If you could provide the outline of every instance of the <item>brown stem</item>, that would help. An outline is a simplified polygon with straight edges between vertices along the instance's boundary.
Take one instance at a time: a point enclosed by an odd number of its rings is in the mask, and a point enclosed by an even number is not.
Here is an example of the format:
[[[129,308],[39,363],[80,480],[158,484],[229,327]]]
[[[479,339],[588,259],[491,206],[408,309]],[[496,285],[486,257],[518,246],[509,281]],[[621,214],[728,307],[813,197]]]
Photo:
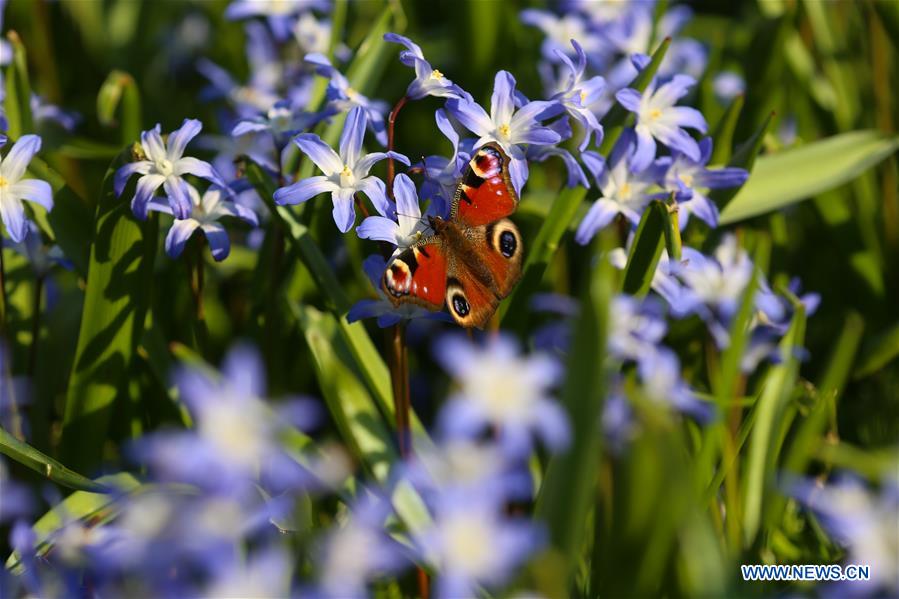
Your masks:
[[[388,137],[388,151],[394,151],[394,138],[395,122],[400,111],[404,107],[408,100],[408,96],[403,96],[396,104],[391,111],[388,117],[388,127],[387,131]],[[392,157],[388,157],[387,192],[389,197],[393,199],[393,186],[395,175],[395,165]]]
[[[393,388],[397,435],[400,456],[405,460],[409,458],[411,454],[410,421],[410,403],[408,374],[408,354],[405,341],[405,332],[403,322],[393,326],[392,344],[391,376]]]

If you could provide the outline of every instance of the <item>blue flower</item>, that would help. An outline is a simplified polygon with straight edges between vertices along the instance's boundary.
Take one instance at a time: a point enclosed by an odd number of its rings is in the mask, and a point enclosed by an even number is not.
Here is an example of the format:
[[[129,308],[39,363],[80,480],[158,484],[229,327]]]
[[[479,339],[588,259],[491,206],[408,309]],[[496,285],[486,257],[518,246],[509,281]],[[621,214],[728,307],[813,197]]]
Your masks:
[[[668,165],[664,181],[665,189],[676,193],[679,211],[679,223],[681,228],[685,227],[690,214],[694,214],[710,226],[716,227],[718,223],[718,208],[705,194],[705,190],[740,186],[747,180],[749,173],[744,169],[733,167],[714,169],[705,168],[712,154],[712,139],[707,137],[699,142],[700,155],[698,160],[693,160],[684,153],[674,152],[671,157],[659,158],[659,164]]]
[[[345,76],[338,71],[324,55],[312,52],[304,57],[305,61],[316,66],[319,74],[331,78],[326,93],[327,104],[333,113],[347,112],[358,106],[365,111],[368,125],[381,145],[386,146],[388,141],[384,117],[388,109],[387,104],[381,101],[372,100],[352,88]]]
[[[365,259],[362,266],[378,295],[378,299],[365,299],[359,301],[351,307],[346,316],[348,322],[352,323],[365,318],[377,318],[377,323],[380,328],[386,328],[394,325],[404,320],[425,319],[452,322],[451,317],[445,312],[434,312],[413,303],[405,303],[395,306],[389,300],[381,287],[381,279],[386,267],[386,261],[381,255],[372,255]]]
[[[660,181],[665,169],[657,163],[639,171],[633,168],[633,159],[634,137],[630,131],[625,131],[618,140],[609,157],[608,165],[597,153],[590,151],[582,153],[582,160],[597,182],[602,195],[593,204],[579,225],[575,235],[576,242],[583,245],[587,244],[599,230],[610,224],[617,214],[623,214],[634,227],[639,223],[643,210],[655,196],[650,190]]]
[[[279,189],[274,194],[275,202],[282,205],[302,203],[321,193],[330,192],[333,204],[333,216],[339,230],[344,233],[350,230],[355,222],[354,196],[358,191],[366,194],[380,214],[387,214],[390,210],[384,182],[368,173],[375,163],[389,157],[409,165],[409,160],[403,155],[393,152],[379,152],[361,155],[367,120],[365,109],[357,107],[349,112],[340,141],[339,156],[315,134],[299,134],[293,142],[317,165],[324,175],[311,177]]]
[[[57,265],[69,270],[74,268],[72,263],[66,258],[58,245],[46,245],[43,241],[39,227],[33,222],[27,221],[27,232],[23,240],[19,242],[15,242],[4,240],[3,245],[12,249],[28,259],[29,264],[38,277],[44,277]]]
[[[579,151],[584,151],[588,146],[591,137],[595,132],[595,143],[599,145],[603,136],[603,128],[590,108],[600,99],[605,87],[605,80],[599,75],[583,81],[587,63],[586,54],[576,40],[572,38],[571,43],[574,48],[577,59],[576,66],[567,55],[560,50],[556,50],[559,60],[569,71],[567,78],[559,91],[550,99],[557,100],[574,119],[578,121],[585,130],[583,139],[579,147]]]
[[[676,102],[685,95],[695,83],[694,78],[684,75],[676,75],[672,80],[659,86],[653,85],[642,93],[630,88],[623,89],[616,93],[616,98],[623,107],[636,114],[636,126],[637,144],[631,164],[632,171],[641,171],[650,165],[656,155],[656,138],[671,149],[681,152],[694,161],[700,161],[700,150],[698,144],[683,128],[687,127],[695,129],[702,133],[706,133],[707,125],[705,119],[699,111],[693,108],[684,106],[675,106]]]
[[[460,138],[443,109],[439,109],[435,113],[436,122],[439,130],[450,140],[453,150],[452,155],[448,158],[441,156],[429,156],[424,159],[423,166],[425,176],[421,188],[421,197],[425,200],[429,200],[435,214],[444,217],[448,217],[453,196],[464,169],[470,159],[468,154],[459,150]]]
[[[681,376],[680,364],[676,354],[668,348],[660,347],[642,356],[638,364],[638,372],[642,385],[642,392],[647,399],[662,404],[667,404],[677,411],[694,416],[701,421],[707,421],[713,413],[713,406],[699,399],[686,383]]]
[[[313,126],[322,118],[322,114],[294,110],[288,101],[283,100],[276,103],[267,111],[265,115],[239,121],[230,132],[232,136],[237,137],[249,134],[268,133],[272,136],[278,148],[283,148],[288,142],[291,136]]]
[[[202,231],[209,245],[212,256],[217,261],[223,261],[230,254],[230,241],[226,229],[219,221],[225,216],[238,218],[254,226],[258,226],[258,218],[253,211],[233,201],[218,187],[212,186],[201,196],[193,186],[189,186],[188,191],[193,206],[190,217],[174,221],[166,237],[165,244],[167,254],[174,259],[180,256],[188,240],[198,229]],[[148,209],[171,214],[171,209],[167,204],[151,203]]]
[[[569,47],[569,42],[576,40],[585,46],[588,52],[592,53],[599,50],[601,42],[599,36],[589,31],[587,21],[578,15],[570,13],[560,17],[548,11],[533,9],[525,9],[520,14],[521,23],[539,28],[546,36],[541,47],[542,54],[547,60],[554,61],[560,60],[562,57],[575,56]]]
[[[742,76],[732,71],[723,71],[715,75],[712,84],[713,90],[716,97],[721,103],[727,103],[737,96],[745,92],[746,83]]]
[[[36,123],[53,122],[57,124],[68,132],[72,132],[82,119],[80,114],[74,111],[65,110],[55,105],[48,103],[40,96],[36,94],[32,94],[30,102],[31,110]]]
[[[28,231],[28,219],[26,215],[23,200],[38,204],[49,212],[53,207],[52,189],[49,183],[41,180],[24,178],[28,166],[34,156],[41,148],[41,137],[34,135],[24,135],[12,146],[5,158],[0,157],[0,216],[12,241],[17,243],[23,241]]]
[[[466,495],[450,494],[435,509],[433,525],[413,539],[423,559],[434,564],[439,573],[435,581],[435,596],[439,599],[452,599],[477,596],[480,585],[493,586],[503,583],[527,557],[542,545],[543,537],[532,521],[511,519],[504,515],[504,506],[498,498],[489,494],[479,495],[474,493]]]
[[[450,374],[459,386],[440,414],[440,427],[450,438],[475,436],[491,427],[496,431],[498,444],[512,457],[527,456],[532,446],[532,436],[536,435],[552,450],[563,450],[569,442],[569,428],[565,413],[549,394],[549,390],[558,382],[562,373],[560,365],[551,355],[539,353],[528,356],[520,356],[518,344],[508,337],[491,337],[482,348],[459,336],[451,335],[439,340],[435,349],[437,359]]]
[[[396,202],[395,212],[397,220],[383,216],[371,216],[366,218],[357,229],[357,233],[360,238],[378,240],[387,242],[399,249],[407,248],[420,239],[422,234],[428,227],[426,220],[422,218],[418,199],[414,184],[408,176],[401,173],[396,176],[394,184],[394,191]]]
[[[638,362],[654,353],[668,329],[659,305],[651,300],[640,301],[628,295],[617,295],[612,300],[610,307],[608,345],[609,353],[618,360]]]
[[[539,122],[557,115],[561,109],[557,101],[536,101],[523,104],[517,110],[516,82],[513,76],[506,71],[499,71],[496,75],[489,114],[470,97],[449,100],[447,106],[451,113],[468,129],[480,137],[474,144],[476,148],[491,141],[498,143],[511,158],[510,175],[514,187],[519,194],[528,178],[528,168],[522,145],[554,145],[563,139],[558,133]]]
[[[401,44],[409,50],[400,53],[400,60],[404,65],[414,68],[416,76],[407,89],[406,95],[411,101],[428,96],[451,98],[460,98],[464,96],[464,92],[443,75],[439,70],[433,68],[424,58],[421,48],[408,38],[394,33],[388,33],[383,36],[385,41]]]
[[[231,20],[238,20],[253,17],[266,17],[273,34],[280,41],[287,40],[291,35],[291,31],[297,14],[307,10],[314,9],[325,11],[330,10],[330,3],[325,0],[234,0],[225,11],[225,17]]]
[[[189,174],[205,179],[224,188],[225,184],[209,163],[192,157],[184,157],[185,146],[202,130],[201,122],[194,119],[185,119],[181,127],[169,135],[167,142],[163,142],[159,123],[155,128],[141,133],[141,146],[146,159],[126,164],[115,173],[114,188],[117,197],[121,195],[129,178],[136,173],[142,175],[138,181],[136,191],[131,203],[132,212],[141,220],[146,220],[148,208],[158,188],[163,187],[173,214],[178,220],[191,217],[192,203],[189,191],[190,186],[183,176]]]

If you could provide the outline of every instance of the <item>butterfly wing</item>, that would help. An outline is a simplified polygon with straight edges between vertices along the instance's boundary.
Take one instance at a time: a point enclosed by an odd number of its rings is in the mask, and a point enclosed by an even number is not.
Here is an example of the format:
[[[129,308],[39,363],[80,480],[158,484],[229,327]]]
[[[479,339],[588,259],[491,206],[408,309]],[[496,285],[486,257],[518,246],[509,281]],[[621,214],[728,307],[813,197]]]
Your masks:
[[[450,219],[465,227],[474,227],[494,222],[512,214],[517,207],[519,200],[509,177],[510,158],[497,143],[488,143],[481,147],[471,159],[453,198]]]
[[[381,286],[391,303],[396,306],[409,302],[421,305],[431,310],[440,310],[443,306],[447,283],[447,256],[443,242],[438,237],[434,236],[422,240],[414,246],[406,249],[390,261],[382,277]]]

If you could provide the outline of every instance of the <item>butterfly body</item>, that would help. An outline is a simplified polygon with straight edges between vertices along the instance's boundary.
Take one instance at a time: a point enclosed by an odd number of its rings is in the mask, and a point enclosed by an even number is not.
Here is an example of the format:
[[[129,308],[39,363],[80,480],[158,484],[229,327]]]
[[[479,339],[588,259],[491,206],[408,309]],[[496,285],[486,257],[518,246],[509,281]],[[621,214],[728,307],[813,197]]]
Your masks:
[[[508,177],[509,158],[497,144],[486,144],[475,153],[456,191],[449,218],[429,217],[432,234],[423,237],[392,260],[382,278],[382,287],[395,306],[409,301],[437,311],[446,305],[452,317],[461,325],[467,327],[483,327],[494,313],[501,299],[507,296],[520,278],[523,250],[521,236],[516,226],[506,217],[517,208],[518,199]]]

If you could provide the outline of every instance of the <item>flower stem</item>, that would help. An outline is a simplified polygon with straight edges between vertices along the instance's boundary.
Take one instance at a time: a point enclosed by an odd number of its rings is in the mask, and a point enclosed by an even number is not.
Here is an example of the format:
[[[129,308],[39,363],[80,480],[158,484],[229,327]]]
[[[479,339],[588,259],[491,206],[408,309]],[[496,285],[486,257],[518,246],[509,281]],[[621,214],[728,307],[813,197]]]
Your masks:
[[[206,355],[208,334],[205,319],[205,313],[203,300],[204,286],[204,271],[203,248],[206,240],[199,235],[192,245],[194,246],[194,261],[187,260],[191,289],[194,301],[195,311],[194,326],[197,349],[201,355]]]
[[[410,409],[408,359],[408,353],[405,340],[405,327],[402,322],[393,327],[392,344],[391,377],[393,388],[397,435],[400,456],[405,460],[411,456]]]
[[[408,101],[408,97],[404,95],[396,104],[391,111],[388,117],[388,125],[387,129],[388,141],[388,151],[394,151],[394,138],[395,122],[399,113]],[[393,184],[395,176],[395,165],[392,157],[388,157],[387,192],[389,197],[393,198]]]

